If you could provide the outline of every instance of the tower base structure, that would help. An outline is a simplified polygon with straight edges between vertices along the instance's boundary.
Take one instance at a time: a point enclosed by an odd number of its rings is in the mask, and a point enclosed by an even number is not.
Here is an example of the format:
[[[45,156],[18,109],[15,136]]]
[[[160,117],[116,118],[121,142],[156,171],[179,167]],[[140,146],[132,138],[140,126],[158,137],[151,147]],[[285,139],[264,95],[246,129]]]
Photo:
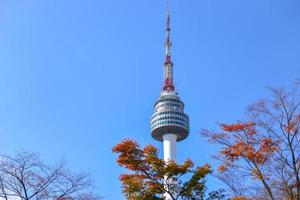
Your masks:
[[[177,135],[175,134],[170,133],[168,134],[163,135],[163,141],[164,157],[164,161],[167,163],[171,161],[177,162],[176,161],[176,149]],[[170,189],[167,187],[172,187],[172,188],[177,186],[177,182],[176,177],[175,177],[170,180],[169,178],[165,177],[165,185],[166,189]],[[172,200],[172,198],[170,194],[169,193],[165,193],[164,196],[165,200]],[[177,195],[175,191],[172,195],[175,197],[177,197]]]

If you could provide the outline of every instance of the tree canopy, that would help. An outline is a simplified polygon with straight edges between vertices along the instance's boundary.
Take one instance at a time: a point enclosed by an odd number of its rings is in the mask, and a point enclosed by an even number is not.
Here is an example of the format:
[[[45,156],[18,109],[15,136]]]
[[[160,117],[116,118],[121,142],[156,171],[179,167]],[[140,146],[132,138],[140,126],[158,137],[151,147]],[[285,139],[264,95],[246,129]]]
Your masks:
[[[184,200],[205,200],[222,199],[225,197],[221,191],[216,191],[206,195],[206,191],[207,189],[205,185],[207,177],[212,172],[209,164],[199,167],[194,167],[194,163],[188,159],[182,164],[178,164],[174,161],[166,162],[158,157],[158,149],[150,144],[143,148],[136,142],[136,141],[127,139],[118,144],[113,147],[113,152],[118,154],[117,162],[121,166],[130,171],[130,173],[119,175],[123,186],[123,192],[128,200],[139,200],[143,199],[152,200],[160,200],[164,199],[163,194],[168,193],[173,200],[181,199]]]
[[[2,155],[0,158],[0,199],[9,200],[97,200],[101,199],[99,196],[92,192],[92,182],[87,173],[72,173],[66,166],[66,162],[63,160],[53,166],[49,165],[42,161],[38,154],[30,152],[21,151],[12,156],[6,155]]]
[[[290,89],[276,88],[270,88],[271,96],[268,98],[261,99],[249,106],[247,110],[247,116],[245,119],[232,124],[219,123],[220,131],[203,130],[202,134],[209,139],[210,142],[215,143],[221,146],[219,154],[214,157],[220,162],[219,169],[219,179],[226,183],[233,193],[236,198],[255,199],[290,200],[300,200],[300,177],[299,173],[300,167],[300,137],[299,133],[300,121],[300,95],[298,89],[298,85]]]

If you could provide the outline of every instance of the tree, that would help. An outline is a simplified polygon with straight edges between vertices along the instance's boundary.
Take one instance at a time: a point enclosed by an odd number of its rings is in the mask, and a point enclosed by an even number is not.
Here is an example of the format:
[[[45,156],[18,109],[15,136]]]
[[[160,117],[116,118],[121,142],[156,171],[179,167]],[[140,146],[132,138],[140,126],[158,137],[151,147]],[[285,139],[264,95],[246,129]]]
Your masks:
[[[0,199],[9,200],[83,200],[97,200],[101,198],[89,191],[92,185],[92,182],[87,174],[83,173],[76,174],[72,173],[66,168],[66,164],[64,160],[53,166],[48,165],[43,162],[37,154],[23,151],[17,153],[13,156],[4,155],[0,157]]]
[[[151,145],[141,148],[137,142],[133,140],[125,140],[113,147],[113,152],[119,154],[117,160],[119,165],[127,169],[132,172],[128,174],[121,174],[120,179],[123,185],[123,192],[128,200],[142,200],[140,199],[155,200],[164,199],[162,194],[168,193],[173,200],[181,199],[184,200],[201,200],[205,199],[206,186],[205,188],[206,177],[211,173],[210,166],[207,164],[201,167],[194,168],[194,164],[191,160],[187,160],[182,164],[178,164],[172,161],[166,163],[158,157],[158,149]],[[223,199],[224,195],[220,191],[209,193],[208,200],[219,199]]]
[[[292,89],[274,88],[270,88],[271,93],[271,97],[267,99],[262,99],[249,106],[247,110],[247,116],[245,120],[232,124],[219,124],[221,131],[202,130],[202,134],[212,142],[221,145],[220,154],[215,157],[220,163],[218,177],[230,187],[235,196],[241,196],[241,189],[245,193],[245,187],[241,188],[233,182],[240,182],[245,179],[244,184],[247,184],[248,198],[261,199],[265,199],[300,200],[300,179],[299,175],[300,165],[300,138],[299,134],[300,120],[300,98],[297,83]],[[256,184],[259,180],[259,185]]]

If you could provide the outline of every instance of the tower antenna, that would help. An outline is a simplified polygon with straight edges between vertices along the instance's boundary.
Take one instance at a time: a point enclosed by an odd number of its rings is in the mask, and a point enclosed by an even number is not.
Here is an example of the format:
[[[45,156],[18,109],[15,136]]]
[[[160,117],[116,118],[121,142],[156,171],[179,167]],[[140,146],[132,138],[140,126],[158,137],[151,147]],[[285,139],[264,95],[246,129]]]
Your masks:
[[[167,0],[167,14],[170,14],[170,2],[171,1]]]
[[[170,30],[171,32],[170,23],[170,2],[171,1],[167,0],[167,6],[166,11],[167,9],[166,15],[167,15],[166,34],[166,45],[165,43],[166,51],[166,58],[164,66],[164,73],[165,71],[164,78],[164,82],[163,91],[173,92],[175,89],[173,82],[173,64],[171,60],[171,49],[172,45],[170,37]]]

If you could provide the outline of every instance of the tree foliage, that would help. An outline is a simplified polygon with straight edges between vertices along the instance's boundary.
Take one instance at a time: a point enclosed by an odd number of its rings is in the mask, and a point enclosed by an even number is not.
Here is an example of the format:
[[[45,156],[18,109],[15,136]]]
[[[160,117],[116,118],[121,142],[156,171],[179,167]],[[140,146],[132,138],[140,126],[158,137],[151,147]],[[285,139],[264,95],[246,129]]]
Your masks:
[[[173,200],[181,199],[184,200],[201,200],[205,199],[205,193],[206,189],[205,184],[207,175],[211,174],[211,167],[207,164],[200,167],[194,167],[194,163],[190,160],[186,160],[183,164],[178,164],[172,161],[166,163],[158,157],[158,149],[151,145],[141,148],[137,142],[133,140],[125,140],[113,147],[113,152],[118,154],[117,161],[119,165],[127,169],[132,173],[126,174],[121,174],[120,179],[123,185],[123,192],[128,200],[139,200],[143,199],[152,200],[157,200],[164,199],[162,194],[168,193]],[[220,192],[210,193],[208,198],[213,199],[221,199],[225,196]]]
[[[75,174],[70,172],[66,167],[65,161],[60,161],[56,166],[51,166],[42,161],[38,155],[34,153],[22,151],[17,153],[13,156],[4,155],[0,157],[0,199],[9,200],[98,200],[101,198],[90,191],[92,184],[88,174],[83,173]]]
[[[219,155],[215,156],[220,162],[218,177],[227,184],[237,198],[260,199],[285,200],[300,200],[300,179],[299,175],[300,165],[300,137],[299,133],[300,119],[300,111],[299,107],[300,103],[299,93],[296,86],[289,90],[285,89],[278,89],[270,88],[271,93],[271,97],[267,99],[262,99],[249,106],[247,110],[247,117],[244,121],[231,124],[219,124],[220,131],[203,130],[202,134],[209,139],[210,142],[221,145]]]

